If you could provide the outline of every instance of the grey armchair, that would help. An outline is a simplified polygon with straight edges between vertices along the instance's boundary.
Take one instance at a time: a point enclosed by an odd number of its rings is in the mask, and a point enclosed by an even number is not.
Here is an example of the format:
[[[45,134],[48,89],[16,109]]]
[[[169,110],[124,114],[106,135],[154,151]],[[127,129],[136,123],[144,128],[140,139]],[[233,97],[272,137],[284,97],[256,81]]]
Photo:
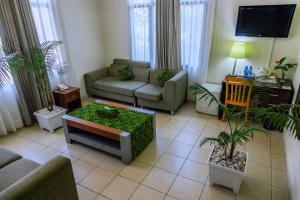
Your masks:
[[[187,95],[187,81],[188,77],[186,71],[178,71],[172,70],[174,77],[165,83],[164,87],[160,86],[156,78],[161,74],[162,69],[155,69],[150,72],[150,83],[142,87],[135,91],[135,95],[137,98],[137,102],[139,106],[145,107],[149,107],[164,110],[171,111],[171,114],[174,115],[174,113],[185,100]]]

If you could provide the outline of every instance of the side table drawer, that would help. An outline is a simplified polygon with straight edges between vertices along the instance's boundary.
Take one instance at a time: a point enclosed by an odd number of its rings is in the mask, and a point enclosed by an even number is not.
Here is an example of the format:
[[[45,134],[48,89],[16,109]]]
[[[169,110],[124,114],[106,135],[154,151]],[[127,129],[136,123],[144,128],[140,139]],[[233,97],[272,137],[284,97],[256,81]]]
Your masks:
[[[73,101],[80,98],[80,93],[76,91],[76,92],[71,93],[67,95],[66,94],[65,102],[67,103],[71,101]]]

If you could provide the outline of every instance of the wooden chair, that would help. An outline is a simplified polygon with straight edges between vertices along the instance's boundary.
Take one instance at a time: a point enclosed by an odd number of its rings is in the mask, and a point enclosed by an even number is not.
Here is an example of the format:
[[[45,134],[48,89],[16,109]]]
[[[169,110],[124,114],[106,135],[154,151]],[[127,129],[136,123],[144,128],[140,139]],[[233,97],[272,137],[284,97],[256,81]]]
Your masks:
[[[243,77],[230,76],[226,76],[226,89],[225,104],[226,108],[228,105],[237,106],[245,108],[245,124],[247,124],[248,114],[250,103],[252,90],[253,82],[248,79],[242,78]],[[226,116],[225,111],[223,114],[223,118],[222,120],[224,121]]]

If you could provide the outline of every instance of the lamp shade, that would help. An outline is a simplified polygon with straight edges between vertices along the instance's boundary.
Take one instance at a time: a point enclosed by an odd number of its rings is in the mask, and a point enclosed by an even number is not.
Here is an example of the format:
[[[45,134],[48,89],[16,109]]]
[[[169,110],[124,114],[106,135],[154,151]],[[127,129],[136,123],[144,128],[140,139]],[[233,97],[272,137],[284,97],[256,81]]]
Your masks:
[[[246,56],[246,44],[241,42],[234,42],[234,43],[230,52],[229,56],[233,58],[245,58]]]

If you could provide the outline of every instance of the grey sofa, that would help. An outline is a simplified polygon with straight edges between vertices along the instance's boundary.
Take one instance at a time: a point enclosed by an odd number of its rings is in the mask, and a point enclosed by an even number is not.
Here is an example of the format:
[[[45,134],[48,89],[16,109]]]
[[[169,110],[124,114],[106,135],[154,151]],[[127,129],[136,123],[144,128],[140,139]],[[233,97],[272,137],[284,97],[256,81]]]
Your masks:
[[[144,62],[137,62],[124,59],[115,59],[109,68],[104,68],[85,74],[84,76],[87,94],[90,96],[95,96],[102,97],[134,104],[134,106],[138,105],[148,107],[164,110],[171,111],[172,115],[176,111],[185,99],[187,91],[187,73],[184,71],[172,71],[174,76],[171,80],[167,81],[164,87],[160,87],[158,83],[157,78],[161,72],[161,70],[150,70],[150,63]],[[134,80],[124,81],[120,80],[118,70],[127,65],[131,67],[135,76]]]
[[[143,107],[149,107],[159,109],[172,111],[171,112],[172,115],[182,103],[185,100],[187,92],[187,73],[184,71],[179,71],[172,70],[173,76],[170,80],[165,83],[164,87],[160,86],[157,80],[158,76],[161,74],[162,70],[160,69],[155,69],[150,72],[150,80],[148,84],[140,88],[135,91],[135,95],[137,98],[137,104]]]
[[[0,147],[0,200],[52,200],[56,199],[73,200],[78,200],[78,196],[70,159],[60,156],[59,156],[46,163],[41,165],[30,160],[24,159],[19,155]]]

